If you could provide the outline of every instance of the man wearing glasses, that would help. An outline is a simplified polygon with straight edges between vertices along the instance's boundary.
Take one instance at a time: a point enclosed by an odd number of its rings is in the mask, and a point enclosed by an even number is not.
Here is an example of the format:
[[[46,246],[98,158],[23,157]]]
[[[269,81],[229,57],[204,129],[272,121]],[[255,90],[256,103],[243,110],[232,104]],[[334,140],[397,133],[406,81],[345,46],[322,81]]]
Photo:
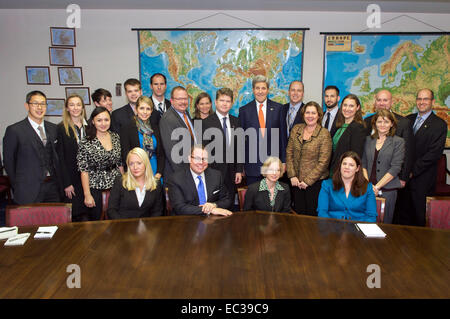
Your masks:
[[[61,186],[59,178],[59,171],[58,158],[55,150],[55,146],[57,134],[57,125],[43,120],[46,113],[47,105],[45,94],[39,91],[32,91],[26,95],[25,107],[28,112],[28,116],[23,120],[7,127],[3,141],[3,153],[5,169],[10,179],[14,195],[14,201],[18,204],[23,204],[47,202],[60,202]]]
[[[414,136],[414,147],[413,162],[408,185],[408,192],[411,198],[405,202],[410,205],[403,213],[406,223],[412,225],[421,226],[425,226],[426,196],[431,196],[435,190],[437,173],[437,163],[443,152],[445,146],[447,131],[447,123],[432,112],[432,108],[434,105],[434,93],[429,89],[422,89],[418,91],[416,98],[416,105],[419,112],[406,116],[410,121]]]
[[[190,117],[188,109],[189,103],[188,93],[184,87],[178,86],[172,89],[171,96],[171,106],[163,115],[159,123],[161,137],[166,159],[164,171],[164,178],[168,178],[178,169],[188,167],[187,161],[187,157],[192,146],[199,141],[195,134],[193,122]]]
[[[189,162],[189,168],[175,172],[168,181],[169,191],[169,197],[174,214],[179,215],[196,215],[209,214],[227,216],[233,214],[228,210],[224,208],[230,207],[232,200],[227,191],[221,173],[217,170],[208,167],[208,153],[202,145],[194,145],[188,158]]]

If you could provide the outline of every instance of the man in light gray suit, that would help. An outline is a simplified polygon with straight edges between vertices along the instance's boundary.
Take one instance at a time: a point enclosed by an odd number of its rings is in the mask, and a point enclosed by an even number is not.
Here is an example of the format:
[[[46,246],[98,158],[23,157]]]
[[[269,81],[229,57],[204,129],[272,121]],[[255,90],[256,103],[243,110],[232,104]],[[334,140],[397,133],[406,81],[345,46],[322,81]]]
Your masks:
[[[189,103],[188,94],[185,88],[177,85],[171,92],[171,106],[163,115],[159,123],[161,137],[166,159],[166,162],[163,177],[167,180],[172,174],[172,173],[181,168],[187,169],[190,166],[187,160],[192,146],[196,144],[197,138],[195,135],[194,126],[187,110]]]

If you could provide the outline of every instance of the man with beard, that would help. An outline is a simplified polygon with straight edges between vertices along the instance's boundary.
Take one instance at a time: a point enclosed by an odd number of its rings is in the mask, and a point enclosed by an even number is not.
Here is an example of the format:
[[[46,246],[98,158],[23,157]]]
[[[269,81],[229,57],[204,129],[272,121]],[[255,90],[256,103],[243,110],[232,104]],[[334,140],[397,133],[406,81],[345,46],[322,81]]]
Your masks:
[[[339,93],[339,89],[334,85],[330,85],[325,88],[324,93],[324,100],[326,107],[326,111],[323,118],[322,122],[322,126],[327,129],[330,133],[331,137],[333,137],[337,130],[336,126],[336,122],[337,114],[339,108],[338,103],[340,99]]]

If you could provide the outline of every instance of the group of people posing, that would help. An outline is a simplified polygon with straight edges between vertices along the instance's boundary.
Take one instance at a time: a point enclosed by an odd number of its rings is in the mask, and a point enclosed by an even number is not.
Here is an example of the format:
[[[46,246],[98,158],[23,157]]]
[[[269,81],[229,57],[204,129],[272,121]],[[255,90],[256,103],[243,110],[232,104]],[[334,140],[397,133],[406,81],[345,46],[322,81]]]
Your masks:
[[[302,81],[293,81],[289,88],[289,103],[282,105],[269,99],[269,80],[262,75],[255,76],[252,83],[254,100],[239,108],[239,117],[230,115],[235,92],[225,87],[216,92],[214,112],[212,98],[205,92],[195,98],[193,118],[189,111],[189,94],[183,86],[172,88],[170,100],[166,100],[167,79],[162,73],[151,76],[152,97],[143,96],[140,81],[129,78],[124,84],[128,104],[113,111],[111,93],[103,89],[96,90],[92,96],[95,106],[88,120],[82,97],[73,94],[66,99],[62,122],[57,125],[44,120],[47,105],[45,94],[39,91],[30,92],[26,98],[27,119],[7,127],[3,141],[4,166],[12,184],[15,202],[19,204],[66,201],[72,202],[72,221],[99,220],[102,212],[102,192],[110,190],[107,215],[111,219],[162,216],[166,208],[166,188],[173,214],[230,215],[235,209],[236,187],[246,181],[247,187],[243,209],[279,212],[294,212],[314,216],[375,222],[377,217],[376,196],[385,198],[384,223],[392,223],[396,211],[397,223],[425,226],[426,197],[434,192],[438,160],[444,149],[447,132],[447,124],[432,112],[435,94],[429,89],[420,89],[416,96],[417,113],[404,117],[392,112],[393,97],[387,89],[376,92],[373,114],[364,118],[358,97],[350,93],[341,100],[338,87],[328,85],[324,92],[324,107],[313,101],[303,104],[304,87]]]

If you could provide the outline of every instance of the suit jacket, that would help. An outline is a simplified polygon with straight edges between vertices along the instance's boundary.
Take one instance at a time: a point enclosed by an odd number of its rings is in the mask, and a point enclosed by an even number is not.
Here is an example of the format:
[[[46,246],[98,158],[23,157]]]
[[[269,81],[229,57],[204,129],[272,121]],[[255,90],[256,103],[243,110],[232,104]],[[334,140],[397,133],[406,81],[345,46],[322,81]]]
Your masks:
[[[154,109],[150,117],[150,122],[152,126],[153,127],[159,125],[159,122],[162,116],[160,112],[158,110],[157,112],[157,107],[155,104]],[[165,107],[166,111],[171,107],[171,103],[169,100],[165,99]],[[150,95],[150,99],[152,99],[152,98]]]
[[[234,136],[229,148],[229,150],[225,142],[225,137],[223,133],[223,127],[216,113],[214,113],[202,121],[203,141],[203,145],[206,146],[212,143],[220,145],[223,157],[218,157],[219,155],[215,148],[211,150],[210,159],[217,157],[213,162],[209,164],[210,167],[219,170],[230,194],[234,194],[235,190],[235,174],[238,172],[243,173],[243,164],[238,162],[238,154],[244,150],[239,149],[240,143],[238,144],[237,136]],[[229,114],[229,119],[232,130],[240,127],[239,119]],[[216,128],[221,133],[218,136],[214,135],[210,137],[206,137],[205,132],[211,128]],[[234,154],[228,161],[226,157],[231,155]]]
[[[135,115],[132,108],[131,108],[130,104],[128,104],[118,109],[113,111],[111,117],[111,131],[115,132],[121,136],[121,128],[127,125],[134,120]]]
[[[414,155],[414,145],[413,141],[414,137],[412,128],[410,121],[406,118],[396,113],[392,112],[397,120],[397,127],[395,135],[400,137],[404,139],[405,143],[405,155],[401,171],[400,170],[399,176],[400,180],[405,181],[409,181],[409,176],[412,166],[412,159]],[[364,119],[365,123],[366,123],[367,135],[370,136],[372,131],[372,121],[374,114]]]
[[[333,188],[333,184],[331,178],[322,182],[321,188],[318,199],[318,217],[341,219],[345,219],[366,222],[376,222],[377,215],[376,204],[376,200],[372,184],[368,183],[366,192],[362,195],[358,197],[354,197],[350,192],[347,199],[345,192],[345,188],[343,186],[340,190],[334,191]]]
[[[140,145],[138,129],[134,120],[122,128],[122,134],[120,138],[121,146],[122,162],[125,169],[126,167],[126,158],[129,151],[136,147],[141,147]],[[159,173],[163,175],[165,163],[164,151],[158,126],[151,125],[156,139],[157,145],[156,149],[157,165],[157,171],[152,173],[156,174]]]
[[[354,151],[362,158],[366,135],[366,130],[364,126],[356,121],[352,121],[341,136],[339,140],[335,150],[333,153],[332,158],[330,164],[330,168],[334,173],[335,167],[338,163],[341,155],[348,151]]]
[[[439,159],[443,152],[445,146],[447,131],[447,123],[433,113],[431,113],[429,117],[424,121],[419,129],[414,136],[414,153],[412,161],[412,168],[411,172],[413,175],[411,182],[413,184],[410,186],[418,189],[420,188],[426,194],[432,194],[435,188],[437,173],[437,164]],[[410,120],[411,130],[417,117],[417,114],[411,114],[406,117]]]
[[[157,188],[152,191],[147,191],[141,206],[139,205],[135,190],[129,191],[122,187],[122,177],[120,176],[116,178],[116,179],[110,193],[107,214],[112,219],[117,219],[136,218],[161,216],[163,212],[161,188],[160,181],[157,181]]]
[[[305,105],[302,101],[301,104],[297,112],[292,126],[290,129],[290,132],[296,124],[306,123],[301,115],[301,111],[302,109]],[[288,115],[289,111],[290,103],[283,104],[284,114],[285,112],[284,117],[286,121],[286,125],[287,127],[288,119]]]
[[[23,120],[7,127],[3,141],[3,151],[4,163],[6,171],[9,176],[14,193],[14,200],[19,204],[24,204],[33,203],[38,196],[41,185],[46,177],[45,162],[45,158],[41,148],[43,144],[40,138],[31,125],[27,117]],[[47,139],[47,143],[50,143],[52,150],[53,169],[56,175],[55,177],[61,193],[62,191],[62,183],[60,179],[61,173],[60,171],[59,158],[56,152],[55,144],[57,141],[57,126],[50,122],[44,121],[45,132]]]
[[[377,182],[382,179],[385,174],[389,173],[395,178],[382,188],[384,189],[393,189],[401,187],[399,175],[404,160],[405,150],[405,142],[403,138],[396,136],[387,136],[383,145],[378,154],[376,168],[376,176]],[[362,167],[366,169],[370,178],[372,170],[376,144],[377,139],[368,136],[367,135],[362,160]]]
[[[169,179],[168,184],[168,191],[169,197],[174,214],[179,215],[202,215],[202,209],[199,205],[199,200],[196,185],[190,170],[188,167],[188,169],[176,171]],[[207,194],[207,202],[217,204],[218,207],[226,209],[231,206],[233,199],[229,196],[220,172],[212,168],[208,168],[204,171]]]
[[[160,120],[159,127],[166,160],[164,170],[164,177],[169,178],[172,173],[178,169],[186,169],[190,166],[187,162],[187,158],[190,153],[191,146],[194,145],[194,141],[190,135],[187,127],[185,123],[174,108],[170,107],[164,114]],[[183,128],[186,130],[184,136],[189,137],[187,145],[183,145],[186,149],[181,148],[182,144],[178,144],[183,140],[182,136],[175,136],[173,141],[171,138],[172,133],[179,128]],[[178,152],[175,152],[186,162],[176,163],[172,158],[171,153],[176,144],[180,148]],[[190,118],[188,112],[186,112],[187,117]],[[191,124],[195,124],[192,120]],[[192,134],[196,134],[194,130]]]
[[[273,207],[270,205],[270,201],[268,191],[259,191],[261,181],[249,185],[245,195],[244,206],[243,211],[252,210],[258,210],[276,212],[291,212],[291,199],[289,186],[285,183],[279,182],[284,189],[283,191],[278,191],[277,195],[275,199],[275,203]]]
[[[265,122],[266,130],[264,138],[261,142],[266,144],[267,150],[267,156],[278,156],[284,164],[286,159],[287,131],[286,118],[283,106],[267,98],[267,105]],[[260,158],[259,143],[260,145],[260,128],[256,103],[256,101],[254,100],[239,109],[239,118],[242,129],[245,131],[250,128],[255,129],[257,138],[256,141],[251,140],[247,134],[245,137],[245,162],[244,167],[246,175],[256,177],[261,175],[260,169],[265,158]],[[271,144],[272,136],[272,128],[278,128],[278,139],[273,141],[273,143],[276,147],[272,150]],[[256,163],[251,163],[251,159],[250,155],[254,156],[256,153]]]
[[[66,134],[64,126],[62,122],[57,125],[57,139],[58,141],[56,145],[59,156],[61,169],[62,184],[64,189],[71,185],[75,186],[81,186],[81,181],[80,172],[78,169],[77,158],[78,144],[75,136],[72,130],[69,127],[69,135]]]

